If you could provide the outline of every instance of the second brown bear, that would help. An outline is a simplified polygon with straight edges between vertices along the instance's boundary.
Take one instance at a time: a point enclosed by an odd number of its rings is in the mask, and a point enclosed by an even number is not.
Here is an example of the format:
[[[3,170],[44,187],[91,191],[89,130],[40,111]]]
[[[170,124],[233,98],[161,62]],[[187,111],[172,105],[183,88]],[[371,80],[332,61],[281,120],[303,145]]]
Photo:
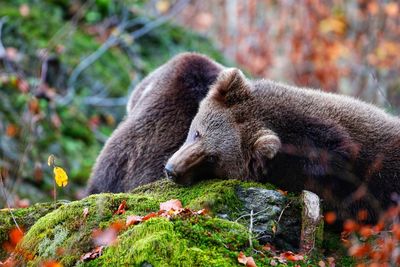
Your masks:
[[[128,114],[109,138],[97,159],[89,181],[87,193],[91,194],[103,192],[126,192],[138,186],[152,182],[164,176],[164,165],[167,160],[182,144],[186,137],[190,124],[198,109],[199,103],[207,94],[209,86],[215,81],[223,66],[204,56],[193,53],[185,53],[177,56],[154,71],[135,88],[127,106]]]

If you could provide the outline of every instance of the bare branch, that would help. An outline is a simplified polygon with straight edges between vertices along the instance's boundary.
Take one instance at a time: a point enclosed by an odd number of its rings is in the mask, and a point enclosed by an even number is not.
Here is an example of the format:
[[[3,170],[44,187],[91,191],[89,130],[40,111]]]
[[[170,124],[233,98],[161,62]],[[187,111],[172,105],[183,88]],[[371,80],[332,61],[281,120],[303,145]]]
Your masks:
[[[0,20],[0,59],[6,57],[6,51],[4,46],[2,42],[2,29],[4,24],[7,20],[7,17],[2,17]]]
[[[78,65],[73,71],[68,81],[67,88],[68,91],[65,97],[59,99],[58,102],[61,105],[66,105],[71,102],[76,93],[76,89],[75,84],[77,80],[81,73],[96,61],[111,47],[115,45],[119,42],[120,33],[124,31],[127,26],[131,26],[136,24],[140,22],[140,20],[125,21],[126,17],[117,28],[117,35],[112,35],[93,53],[81,61]],[[145,25],[141,28],[131,33],[131,35],[134,39],[138,39],[157,27],[162,25],[182,11],[185,6],[189,3],[189,0],[182,0],[175,5],[171,12],[155,20],[151,21]],[[121,103],[118,100],[117,103]]]
[[[253,224],[253,210],[251,210],[250,215],[250,219],[249,234],[249,245],[252,249],[253,245],[252,240]]]
[[[0,187],[2,190],[3,196],[5,200],[7,207],[14,222],[14,223],[19,231],[22,233],[22,231],[17,222],[10,206],[10,205],[8,197],[5,186],[3,181],[3,177],[1,173],[0,174]]]

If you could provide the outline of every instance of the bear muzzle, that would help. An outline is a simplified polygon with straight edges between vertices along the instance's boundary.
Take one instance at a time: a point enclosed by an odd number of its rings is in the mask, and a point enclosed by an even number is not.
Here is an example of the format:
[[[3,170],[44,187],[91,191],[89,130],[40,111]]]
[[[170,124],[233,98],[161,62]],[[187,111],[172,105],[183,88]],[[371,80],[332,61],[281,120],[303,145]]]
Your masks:
[[[177,176],[177,174],[175,173],[173,165],[169,163],[168,162],[165,166],[164,170],[167,178],[173,180],[174,182]]]
[[[201,166],[205,158],[205,154],[204,151],[199,143],[192,143],[190,144],[184,144],[178,151],[173,154],[166,164],[164,170],[167,177],[177,183],[182,184],[189,185],[194,183],[193,179],[197,172],[197,167]]]

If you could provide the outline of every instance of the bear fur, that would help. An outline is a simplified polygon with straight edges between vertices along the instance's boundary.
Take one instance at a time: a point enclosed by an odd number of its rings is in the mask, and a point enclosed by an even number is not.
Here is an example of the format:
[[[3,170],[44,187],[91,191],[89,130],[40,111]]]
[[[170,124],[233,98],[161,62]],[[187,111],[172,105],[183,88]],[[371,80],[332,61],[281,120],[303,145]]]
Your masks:
[[[96,161],[91,174],[87,189],[88,194],[104,192],[126,192],[138,186],[152,182],[162,177],[164,172],[164,165],[166,161],[183,143],[187,134],[191,121],[197,112],[200,101],[205,97],[211,84],[215,81],[223,67],[207,57],[194,53],[183,53],[173,58],[147,76],[134,90],[128,102],[126,117],[108,139]]]
[[[367,210],[371,219],[376,218],[380,210],[390,204],[394,195],[400,193],[400,119],[390,115],[376,107],[350,97],[309,89],[294,87],[266,80],[250,81],[237,69],[227,69],[221,73],[217,81],[211,88],[206,98],[201,102],[199,110],[192,122],[187,139],[183,145],[166,163],[166,173],[178,183],[189,185],[206,178],[237,179],[265,182],[271,182],[283,190],[298,191],[305,189],[313,191],[322,197],[328,209],[336,210],[341,218],[353,216],[362,209]]]

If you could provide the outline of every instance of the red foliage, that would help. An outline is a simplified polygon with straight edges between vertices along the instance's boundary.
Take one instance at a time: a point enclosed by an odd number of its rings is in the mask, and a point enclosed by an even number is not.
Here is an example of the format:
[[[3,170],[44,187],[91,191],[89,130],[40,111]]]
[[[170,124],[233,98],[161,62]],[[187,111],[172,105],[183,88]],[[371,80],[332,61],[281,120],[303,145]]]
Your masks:
[[[358,266],[398,266],[400,263],[400,220],[400,205],[390,208],[382,217],[376,225],[372,226],[359,224],[353,221],[345,221],[344,228],[347,233],[351,233],[351,235],[347,234],[346,243],[349,255],[354,256],[358,262]],[[359,218],[365,218],[362,214]]]

